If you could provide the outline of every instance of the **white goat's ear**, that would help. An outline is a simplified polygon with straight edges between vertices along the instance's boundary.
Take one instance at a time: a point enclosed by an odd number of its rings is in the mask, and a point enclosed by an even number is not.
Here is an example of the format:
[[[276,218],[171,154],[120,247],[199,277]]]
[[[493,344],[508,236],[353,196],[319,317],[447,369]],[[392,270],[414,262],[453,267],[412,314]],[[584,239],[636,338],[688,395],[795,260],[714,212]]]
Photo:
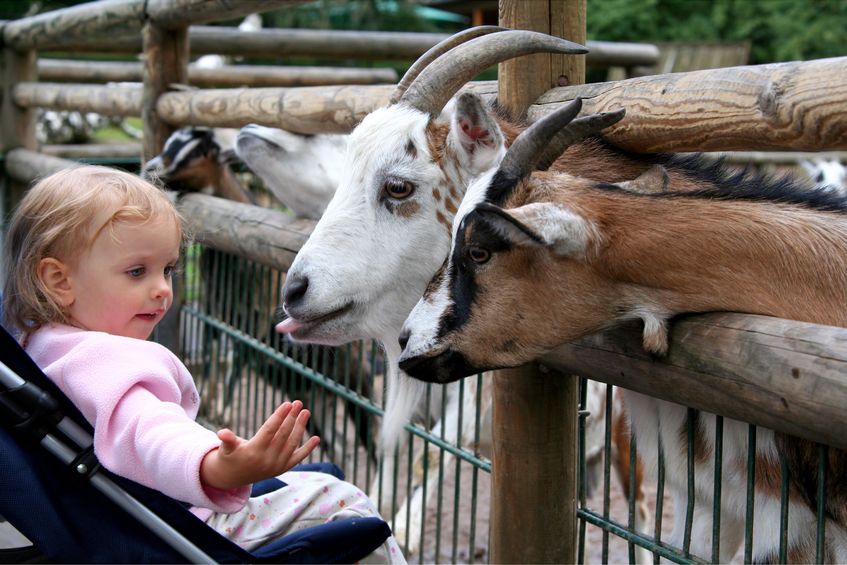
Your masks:
[[[582,217],[561,206],[550,203],[533,203],[507,210],[483,202],[476,209],[485,220],[503,239],[517,246],[543,246],[549,248],[558,255],[576,258],[583,257],[595,238],[592,224]]]
[[[503,135],[496,120],[480,97],[470,92],[462,92],[455,100],[454,109],[451,120],[450,138],[459,155],[462,165],[473,174],[478,174],[498,164],[505,150],[505,143]]]
[[[617,183],[620,188],[632,192],[644,194],[654,194],[667,192],[669,180],[669,176],[666,169],[662,166],[657,164],[649,168],[635,179],[628,181]]]

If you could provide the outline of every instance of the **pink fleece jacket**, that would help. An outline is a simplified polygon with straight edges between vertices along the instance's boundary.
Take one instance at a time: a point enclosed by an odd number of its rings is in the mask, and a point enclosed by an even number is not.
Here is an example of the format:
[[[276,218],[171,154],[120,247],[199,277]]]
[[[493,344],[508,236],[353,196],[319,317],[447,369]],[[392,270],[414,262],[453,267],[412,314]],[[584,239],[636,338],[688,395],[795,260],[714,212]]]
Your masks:
[[[226,491],[202,486],[199,474],[201,460],[211,450],[220,445],[217,435],[194,421],[199,407],[199,396],[190,373],[177,357],[164,347],[156,343],[61,325],[52,325],[40,329],[29,337],[26,350],[38,366],[57,384],[94,428],[94,450],[101,464],[110,471],[162,492],[171,497],[196,506],[195,514],[204,519],[213,511],[230,513],[240,510],[249,498],[250,486]]]

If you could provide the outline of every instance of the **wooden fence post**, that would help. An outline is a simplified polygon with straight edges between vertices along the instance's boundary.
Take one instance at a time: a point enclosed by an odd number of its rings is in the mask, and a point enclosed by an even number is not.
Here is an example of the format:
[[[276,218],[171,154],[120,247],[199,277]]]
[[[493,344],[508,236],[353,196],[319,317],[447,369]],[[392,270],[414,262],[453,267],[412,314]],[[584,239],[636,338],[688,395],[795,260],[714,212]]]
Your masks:
[[[490,559],[492,563],[573,563],[576,558],[576,446],[578,387],[578,378],[544,370],[536,363],[515,369],[498,371],[494,375],[493,400],[493,429],[492,492]],[[563,83],[576,84],[584,81],[584,56],[555,56],[548,54],[537,54],[500,63],[497,100],[515,116],[522,115],[533,101],[544,92]],[[584,45],[586,0],[522,2],[515,0],[499,0],[499,24],[505,27],[527,29],[554,34]]]
[[[169,135],[173,132],[174,128],[160,119],[156,111],[156,104],[160,95],[167,91],[171,84],[187,84],[189,53],[188,28],[165,29],[148,20],[142,31],[143,43],[143,90],[142,113],[143,134],[142,151],[142,162],[146,162],[160,152]],[[180,351],[181,342],[179,329],[180,307],[182,303],[182,293],[175,277],[174,286],[174,301],[173,306],[157,328],[157,340],[174,352]]]
[[[29,108],[23,108],[14,103],[13,96],[13,88],[20,82],[36,80],[36,54],[35,50],[17,51],[4,45],[2,49],[2,58],[0,58],[0,75],[2,82],[2,90],[0,94],[0,153],[5,153],[14,148],[20,147],[32,150],[37,148],[35,133],[36,110]],[[5,178],[3,212],[8,212],[20,199],[27,186]]]

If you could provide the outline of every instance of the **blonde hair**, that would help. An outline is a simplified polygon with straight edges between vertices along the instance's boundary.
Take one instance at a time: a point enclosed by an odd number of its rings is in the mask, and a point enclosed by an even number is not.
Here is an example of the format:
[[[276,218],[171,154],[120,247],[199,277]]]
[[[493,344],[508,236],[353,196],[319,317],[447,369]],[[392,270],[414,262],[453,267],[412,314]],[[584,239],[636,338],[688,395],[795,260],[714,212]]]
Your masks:
[[[68,323],[65,309],[51,296],[38,275],[39,264],[43,258],[53,257],[65,262],[73,261],[90,246],[103,229],[113,229],[114,223],[122,221],[146,221],[170,216],[174,220],[181,238],[185,237],[179,213],[163,191],[133,174],[101,166],[80,166],[62,170],[44,178],[28,190],[11,217],[4,250],[5,286],[3,296],[4,324],[19,329],[25,337],[47,323]]]

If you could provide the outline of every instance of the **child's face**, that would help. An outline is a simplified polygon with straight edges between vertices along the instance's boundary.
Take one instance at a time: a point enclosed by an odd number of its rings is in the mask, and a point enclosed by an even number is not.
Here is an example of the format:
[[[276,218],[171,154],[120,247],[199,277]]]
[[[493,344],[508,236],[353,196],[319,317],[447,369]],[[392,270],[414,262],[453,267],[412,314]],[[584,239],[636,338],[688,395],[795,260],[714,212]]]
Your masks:
[[[179,257],[180,239],[176,224],[170,217],[147,221],[122,221],[102,230],[89,249],[82,254],[70,269],[70,279],[73,292],[73,301],[69,308],[70,317],[74,323],[88,330],[101,331],[120,336],[147,339],[172,304],[172,273]]]

